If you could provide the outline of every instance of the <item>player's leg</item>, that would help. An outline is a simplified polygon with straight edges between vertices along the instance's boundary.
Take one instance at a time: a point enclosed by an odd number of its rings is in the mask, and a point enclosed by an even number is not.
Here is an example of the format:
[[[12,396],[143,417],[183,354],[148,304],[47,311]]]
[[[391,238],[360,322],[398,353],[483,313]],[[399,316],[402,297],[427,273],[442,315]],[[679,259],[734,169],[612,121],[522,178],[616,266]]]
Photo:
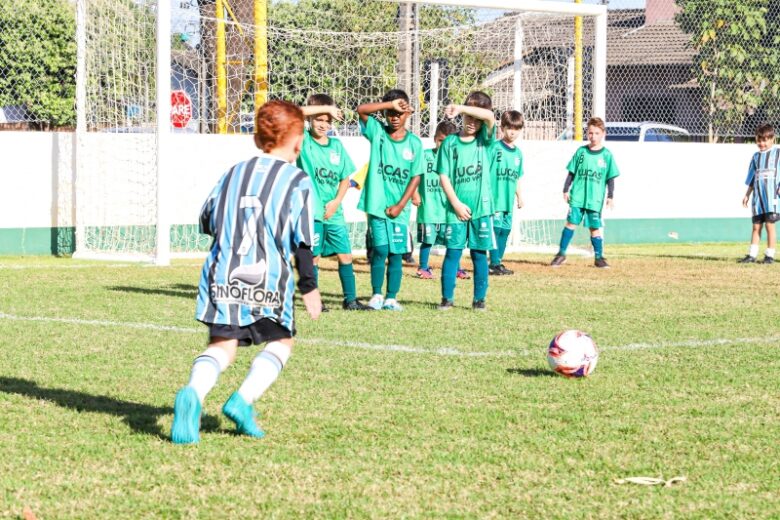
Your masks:
[[[567,217],[567,220],[562,231],[558,252],[553,259],[551,264],[554,268],[565,263],[567,250],[573,238],[576,227],[582,220],[584,216],[583,211],[579,208],[570,207]]]
[[[174,416],[171,437],[172,442],[179,444],[197,443],[199,439],[199,429],[202,406],[207,394],[215,385],[221,373],[235,360],[238,343],[238,339],[215,336],[210,339],[207,349],[194,360],[188,384],[177,392],[174,404]]]
[[[510,275],[515,273],[505,267],[502,262],[511,230],[511,226],[512,216],[511,212],[497,212],[494,218],[494,229],[496,241],[496,247],[490,250],[489,275]]]
[[[774,263],[776,242],[776,230],[775,221],[770,221],[776,217],[772,216],[766,221],[765,225],[767,237],[767,247],[764,258],[763,263],[768,264]]]
[[[321,257],[325,241],[325,231],[323,222],[315,220],[314,227],[313,246],[312,251],[314,267],[314,273],[315,281],[319,288],[319,269],[318,264]],[[323,302],[322,307],[322,312],[328,312],[329,310]]]
[[[594,265],[599,268],[610,268],[603,254],[603,235],[601,230],[602,226],[600,212],[595,211],[585,210],[585,224],[589,227],[591,236],[591,242],[595,255]]]
[[[763,218],[760,214],[752,218],[753,222],[752,226],[751,239],[748,254],[740,260],[740,263],[754,263],[758,255],[761,235],[762,223]]]
[[[417,277],[424,279],[433,279],[432,271],[429,265],[430,254],[435,238],[435,233],[438,226],[434,224],[428,224],[418,223],[417,238],[420,243],[419,254],[419,265],[416,273]]]
[[[237,391],[233,393],[223,406],[222,411],[230,420],[234,422],[239,433],[253,437],[260,438],[264,436],[264,432],[257,424],[255,419],[256,415],[253,405],[268,389],[277,379],[291,356],[293,345],[293,340],[290,333],[282,326],[271,320],[261,320],[256,323],[260,332],[258,336],[269,339],[264,348],[255,358],[252,363],[245,379]]]
[[[390,240],[387,234],[386,219],[380,218],[368,215],[368,225],[370,229],[371,244],[370,267],[370,275],[372,290],[372,297],[368,303],[369,306],[376,310],[380,310],[384,303],[383,289],[385,277],[386,262],[390,251]]]
[[[353,264],[352,252],[348,229],[346,225],[338,224],[324,224],[323,229],[323,245],[322,252],[323,256],[329,256],[336,255],[338,264],[338,272],[344,298],[342,304],[342,308],[346,310],[366,310],[371,309],[364,305],[357,300],[356,281]]]
[[[470,249],[470,255],[472,260],[474,272],[474,287],[472,307],[475,310],[486,310],[485,300],[487,295],[489,270],[488,263],[488,254],[486,250],[482,250]]]
[[[390,241],[387,271],[387,291],[385,300],[382,309],[387,310],[401,311],[402,307],[397,300],[397,295],[401,287],[403,271],[403,257],[409,250],[409,233],[406,225],[387,220],[387,231]]]
[[[441,277],[441,288],[442,300],[438,308],[440,310],[448,310],[452,308],[454,303],[454,293],[456,285],[457,276],[463,251],[467,244],[467,228],[465,223],[453,223],[446,225],[444,238],[446,247],[447,247],[443,263]]]

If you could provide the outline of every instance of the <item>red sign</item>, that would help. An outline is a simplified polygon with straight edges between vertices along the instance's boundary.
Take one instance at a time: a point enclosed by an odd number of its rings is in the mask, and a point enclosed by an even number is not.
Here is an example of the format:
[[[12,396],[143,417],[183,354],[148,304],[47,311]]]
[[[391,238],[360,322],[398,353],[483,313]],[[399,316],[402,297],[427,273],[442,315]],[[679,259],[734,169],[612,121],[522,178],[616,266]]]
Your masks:
[[[182,90],[175,90],[171,92],[171,123],[176,128],[183,128],[187,126],[191,119],[192,115],[192,104],[190,99],[186,92]]]

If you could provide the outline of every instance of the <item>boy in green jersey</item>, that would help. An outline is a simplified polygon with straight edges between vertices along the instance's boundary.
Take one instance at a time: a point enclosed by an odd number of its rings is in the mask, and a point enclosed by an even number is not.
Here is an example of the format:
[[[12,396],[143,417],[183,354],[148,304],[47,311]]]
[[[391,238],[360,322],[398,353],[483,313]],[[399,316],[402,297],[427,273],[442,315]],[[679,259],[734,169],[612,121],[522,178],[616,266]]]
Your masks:
[[[371,280],[373,295],[368,304],[372,309],[403,310],[396,298],[401,286],[403,255],[409,251],[408,230],[410,215],[408,204],[418,185],[424,171],[423,150],[420,138],[405,129],[406,122],[412,111],[407,94],[403,90],[394,89],[387,92],[381,102],[361,104],[357,109],[362,133],[370,142],[371,149],[368,170],[357,208],[366,211],[372,251],[370,256]],[[371,114],[382,111],[387,125],[382,125]],[[387,294],[382,294],[387,262]]]
[[[510,110],[502,114],[500,126],[503,134],[502,139],[493,145],[492,156],[491,176],[494,211],[494,227],[496,238],[496,248],[490,251],[489,275],[510,275],[514,272],[506,268],[502,262],[508,238],[511,231],[513,211],[516,202],[518,208],[522,208],[523,203],[521,195],[519,179],[523,176],[523,156],[519,148],[514,144],[524,126],[524,119],[518,111]]]
[[[564,199],[570,206],[566,223],[562,232],[559,250],[551,262],[552,267],[557,267],[565,263],[567,248],[573,237],[576,226],[583,222],[590,230],[595,256],[595,266],[599,268],[608,268],[609,266],[603,256],[603,246],[601,213],[604,203],[605,188],[607,193],[606,204],[607,208],[613,208],[614,180],[620,174],[611,152],[602,145],[605,134],[605,124],[601,118],[593,117],[588,122],[587,127],[588,145],[580,147],[575,153],[567,167],[569,172],[563,188]]]
[[[334,119],[341,120],[342,114],[331,97],[325,94],[315,94],[310,96],[302,110],[309,124],[309,130],[305,131],[301,152],[297,160],[297,166],[309,175],[314,185],[314,241],[313,248],[315,277],[318,283],[318,262],[321,255],[326,257],[336,255],[338,260],[338,271],[344,297],[342,307],[346,310],[372,310],[357,300],[356,281],[353,268],[350,241],[341,203],[349,187],[349,177],[356,169],[342,143],[338,139],[327,136]]]
[[[437,155],[437,171],[440,175],[440,184],[449,202],[445,238],[447,248],[442,271],[442,301],[438,309],[447,310],[452,309],[458,265],[464,248],[469,247],[474,268],[474,294],[472,308],[476,310],[485,310],[485,299],[488,287],[488,268],[487,251],[496,248],[493,227],[493,210],[490,175],[490,149],[494,140],[495,117],[492,111],[492,101],[486,93],[476,91],[468,95],[464,105],[448,105],[444,114],[451,118],[463,114],[463,126],[460,133],[448,136],[444,141]]]
[[[446,197],[441,189],[439,176],[436,170],[436,154],[443,140],[449,135],[457,132],[457,127],[450,121],[442,121],[437,126],[434,136],[434,148],[424,150],[424,157],[426,168],[416,194],[413,198],[413,202],[418,206],[417,213],[417,236],[420,243],[419,266],[416,273],[419,278],[426,279],[433,279],[433,274],[429,264],[430,251],[433,245],[444,245],[446,221],[447,203]]]

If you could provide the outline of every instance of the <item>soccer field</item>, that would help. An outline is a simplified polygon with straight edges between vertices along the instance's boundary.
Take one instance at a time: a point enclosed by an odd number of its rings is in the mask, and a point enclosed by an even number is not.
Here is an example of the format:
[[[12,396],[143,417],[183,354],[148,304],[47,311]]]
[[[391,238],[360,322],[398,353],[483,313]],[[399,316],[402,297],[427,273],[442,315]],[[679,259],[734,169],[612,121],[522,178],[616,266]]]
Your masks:
[[[166,268],[48,258],[0,258],[0,334],[4,340],[0,376],[0,517],[17,518],[28,505],[39,518],[651,518],[780,518],[779,276],[778,265],[737,265],[745,245],[606,246],[612,270],[594,269],[590,258],[574,257],[560,269],[548,268],[548,255],[509,255],[513,276],[491,278],[487,314],[470,311],[472,281],[458,281],[455,311],[438,313],[439,281],[417,280],[406,266],[400,297],[405,312],[349,313],[342,311],[335,263],[323,260],[320,280],[325,301],[333,310],[314,322],[298,307],[298,344],[281,377],[256,405],[267,436],[260,441],[235,435],[219,408],[241,382],[257,349],[244,349],[205,402],[200,444],[177,446],[168,442],[174,393],[187,381],[193,358],[204,349],[207,329],[192,319],[200,262],[183,261]],[[590,332],[602,351],[595,374],[585,380],[568,380],[553,374],[546,365],[546,346],[555,333],[569,327]],[[617,478],[686,476],[686,481],[667,487],[616,483]],[[370,297],[367,265],[357,263],[359,295]]]

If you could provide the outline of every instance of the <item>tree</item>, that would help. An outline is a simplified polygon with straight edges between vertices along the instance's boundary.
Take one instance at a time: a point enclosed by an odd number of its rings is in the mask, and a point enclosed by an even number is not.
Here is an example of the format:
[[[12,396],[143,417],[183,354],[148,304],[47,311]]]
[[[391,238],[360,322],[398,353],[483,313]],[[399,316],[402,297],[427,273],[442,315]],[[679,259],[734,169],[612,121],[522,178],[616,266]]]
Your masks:
[[[778,23],[780,6],[776,0],[677,0],[681,9],[676,18],[681,28],[691,36],[691,43],[697,53],[694,59],[694,74],[702,90],[704,105],[708,121],[709,142],[715,142],[724,137],[738,135],[753,130],[743,128],[752,115],[760,113],[770,116],[778,113],[777,95],[780,90],[780,27]]]
[[[31,2],[27,0],[3,0],[0,4],[0,106],[24,105],[34,118],[33,122],[42,128],[69,126],[75,124],[75,79],[76,57],[75,18],[73,6],[65,0],[52,0]]]

